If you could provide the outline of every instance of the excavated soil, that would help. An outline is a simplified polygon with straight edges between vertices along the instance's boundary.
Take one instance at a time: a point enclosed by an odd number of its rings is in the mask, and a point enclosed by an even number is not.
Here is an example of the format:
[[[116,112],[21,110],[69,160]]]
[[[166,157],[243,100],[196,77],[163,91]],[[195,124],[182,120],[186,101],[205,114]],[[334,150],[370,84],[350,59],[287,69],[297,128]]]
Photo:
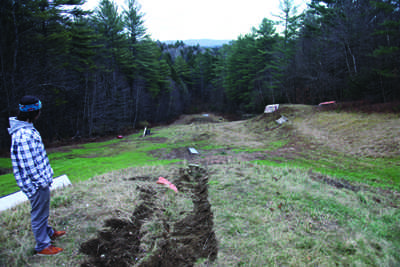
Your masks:
[[[172,267],[185,266],[193,266],[198,260],[202,259],[206,262],[214,261],[217,257],[218,249],[217,240],[213,228],[213,215],[208,198],[208,173],[197,165],[189,165],[189,167],[180,169],[171,182],[176,185],[179,194],[191,197],[192,209],[185,211],[179,211],[179,217],[168,216],[168,203],[161,205],[159,203],[166,202],[164,194],[174,194],[171,189],[157,190],[149,186],[137,186],[140,193],[139,197],[141,202],[134,210],[130,219],[111,218],[104,222],[105,228],[98,232],[98,236],[81,244],[81,252],[88,255],[88,259],[80,265],[84,267],[95,266],[137,266],[143,267],[158,266]],[[145,225],[150,222],[153,227],[158,226],[158,230],[148,230],[152,228]],[[144,179],[142,177],[133,177],[132,181]]]

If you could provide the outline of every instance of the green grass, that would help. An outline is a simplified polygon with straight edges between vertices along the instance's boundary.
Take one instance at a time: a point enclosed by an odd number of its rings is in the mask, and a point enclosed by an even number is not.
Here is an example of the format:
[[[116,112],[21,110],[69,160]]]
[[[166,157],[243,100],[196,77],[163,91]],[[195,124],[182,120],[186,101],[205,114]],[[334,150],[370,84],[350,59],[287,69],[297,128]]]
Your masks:
[[[11,160],[8,158],[0,158],[0,168],[8,169],[11,168]]]
[[[329,147],[313,144],[309,139],[301,140],[301,144],[305,147],[289,150],[293,152],[283,156],[269,155],[268,151],[264,152],[267,156],[265,160],[256,160],[255,162],[272,166],[292,166],[308,170],[312,169],[313,171],[337,178],[357,183],[361,183],[371,185],[376,187],[400,191],[400,176],[397,174],[400,173],[400,156],[376,156],[378,157],[356,155],[335,150]],[[277,146],[276,150],[283,147],[296,147],[300,141],[292,142],[285,140],[282,146]]]
[[[1,175],[0,178],[0,196],[3,196],[8,194],[13,193],[20,190],[20,189],[17,185],[13,175],[12,173],[8,173],[10,174]]]
[[[168,160],[159,160],[151,156],[147,152],[162,149],[167,149],[170,145],[162,143],[153,143],[143,140],[138,137],[133,136],[129,138],[133,141],[129,145],[121,140],[112,140],[104,142],[95,143],[91,143],[83,145],[78,148],[64,148],[65,152],[48,152],[49,159],[54,172],[55,177],[66,173],[71,182],[75,182],[84,181],[92,177],[112,171],[136,166],[155,165],[165,165],[181,161],[176,159]],[[12,173],[0,176],[0,196],[9,194],[19,190]],[[5,167],[10,168],[10,159],[2,158],[1,162]],[[9,165],[6,165],[7,161]]]
[[[290,166],[301,168],[306,170],[310,170],[340,179],[343,179],[349,181],[371,185],[376,187],[400,191],[400,176],[398,175],[400,172],[400,158],[384,159],[372,159],[368,158],[356,159],[349,157],[340,157],[328,159],[323,159],[317,160],[313,159],[299,158],[287,160],[281,157],[274,157],[273,159],[263,160],[256,160],[252,162],[272,166],[279,166],[283,167]]]
[[[396,262],[400,260],[398,254],[400,236],[398,224],[400,213],[397,209],[379,205],[367,194],[362,202],[358,193],[328,186],[309,179],[306,170],[283,167],[274,167],[263,165],[236,164],[227,169],[212,169],[216,172],[213,177],[218,183],[210,183],[210,195],[216,211],[215,217],[217,232],[222,241],[219,259],[225,259],[214,266],[337,266],[352,266],[356,261],[361,266],[390,266],[390,261]]]
[[[169,164],[173,162],[177,162],[177,160],[167,160],[161,161],[147,155],[147,154],[138,152],[134,153],[125,152],[114,156],[90,158],[74,158],[67,161],[60,159],[51,161],[56,176],[66,173],[72,182],[84,181],[91,177],[115,170],[138,166],[151,165]]]
[[[222,146],[211,144],[207,144],[200,147],[200,148],[204,150],[211,150],[222,149],[227,148]]]

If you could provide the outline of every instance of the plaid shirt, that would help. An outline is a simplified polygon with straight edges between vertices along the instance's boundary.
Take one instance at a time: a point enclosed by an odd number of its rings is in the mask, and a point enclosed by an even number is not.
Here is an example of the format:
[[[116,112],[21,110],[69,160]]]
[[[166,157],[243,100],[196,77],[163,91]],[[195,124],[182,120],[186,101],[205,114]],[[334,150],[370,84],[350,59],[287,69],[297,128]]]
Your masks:
[[[33,196],[40,187],[44,188],[50,186],[53,180],[53,171],[51,167],[39,132],[33,127],[23,127],[12,133],[11,157],[14,175],[18,185],[25,194],[29,197]]]

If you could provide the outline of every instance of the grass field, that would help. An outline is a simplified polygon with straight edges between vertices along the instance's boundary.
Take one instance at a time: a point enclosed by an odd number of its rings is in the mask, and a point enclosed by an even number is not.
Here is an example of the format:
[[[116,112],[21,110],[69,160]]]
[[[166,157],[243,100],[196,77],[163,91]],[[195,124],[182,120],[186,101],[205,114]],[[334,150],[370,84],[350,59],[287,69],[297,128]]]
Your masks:
[[[78,266],[88,257],[80,252],[81,244],[98,235],[99,230],[105,230],[104,221],[112,217],[131,220],[132,211],[141,204],[138,187],[147,187],[157,192],[157,210],[163,210],[163,220],[177,220],[193,206],[184,192],[174,196],[155,184],[159,175],[174,180],[177,176],[177,170],[193,163],[206,169],[208,180],[208,197],[213,215],[213,227],[218,243],[218,255],[215,260],[197,259],[196,266],[400,266],[400,182],[400,141],[399,137],[400,119],[398,114],[368,114],[318,110],[313,107],[300,105],[283,105],[277,113],[260,115],[243,121],[227,121],[220,117],[199,115],[185,116],[172,125],[152,129],[152,135],[144,137],[137,133],[122,139],[49,149],[48,154],[56,176],[66,173],[74,185],[52,193],[50,224],[59,229],[65,229],[69,233],[56,244],[66,250],[57,257],[38,257],[33,254],[34,240],[30,227],[30,210],[28,202],[0,214],[0,266]],[[0,196],[17,190],[12,174],[0,175]],[[147,219],[143,227],[147,234],[160,231],[159,223]],[[10,159],[0,159],[0,169],[10,168]],[[290,119],[286,124],[279,125],[274,121],[282,115]],[[139,266],[152,253],[150,248],[135,266]],[[201,154],[189,155],[187,147],[195,147]]]

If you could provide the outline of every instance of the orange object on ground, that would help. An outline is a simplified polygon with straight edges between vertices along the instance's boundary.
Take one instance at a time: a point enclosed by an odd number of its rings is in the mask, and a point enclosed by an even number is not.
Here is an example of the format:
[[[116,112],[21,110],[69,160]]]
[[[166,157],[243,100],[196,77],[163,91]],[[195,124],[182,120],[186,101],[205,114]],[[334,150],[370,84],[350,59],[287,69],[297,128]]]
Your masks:
[[[176,187],[176,186],[166,179],[162,177],[159,177],[159,181],[158,179],[157,184],[160,184],[165,185],[176,192],[177,193],[178,191]]]

